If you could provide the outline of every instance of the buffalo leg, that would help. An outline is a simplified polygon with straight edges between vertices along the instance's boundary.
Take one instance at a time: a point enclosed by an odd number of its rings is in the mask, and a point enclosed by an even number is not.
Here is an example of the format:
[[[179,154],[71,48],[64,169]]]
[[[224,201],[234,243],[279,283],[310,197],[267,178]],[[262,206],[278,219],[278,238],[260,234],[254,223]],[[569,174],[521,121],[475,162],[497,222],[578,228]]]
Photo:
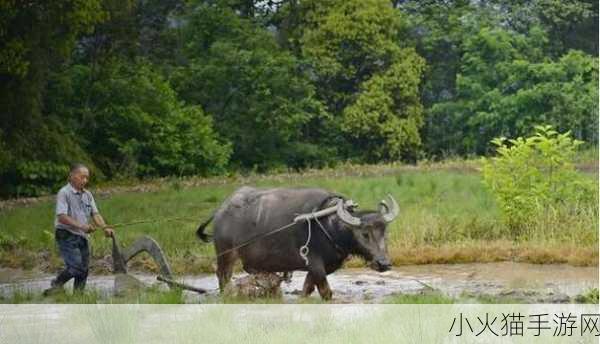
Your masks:
[[[323,277],[321,280],[316,283],[318,290],[320,295],[323,300],[330,300],[332,297],[332,292],[329,285],[326,277]]]
[[[321,261],[313,257],[312,261],[312,265],[309,269],[309,274],[306,276],[310,275],[311,282],[317,287],[320,295],[323,300],[330,300],[332,297],[332,292],[330,288],[326,277],[327,275],[324,267],[322,261]]]
[[[217,257],[217,269],[216,273],[218,278],[219,286],[220,291],[223,292],[226,286],[230,281],[232,277],[233,270],[233,266],[235,262],[236,258],[236,254],[232,252],[229,252],[225,254]]]
[[[302,294],[303,297],[307,297],[311,295],[315,288],[315,284],[314,283],[310,271],[306,276],[303,287]]]

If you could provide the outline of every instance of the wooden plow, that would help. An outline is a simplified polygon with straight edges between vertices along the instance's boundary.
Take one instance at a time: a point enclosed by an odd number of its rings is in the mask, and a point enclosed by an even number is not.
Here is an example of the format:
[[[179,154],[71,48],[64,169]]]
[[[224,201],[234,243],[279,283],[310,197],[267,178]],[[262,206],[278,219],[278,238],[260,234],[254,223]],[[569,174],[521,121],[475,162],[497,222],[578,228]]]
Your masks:
[[[161,273],[157,276],[157,280],[166,283],[170,289],[184,289],[203,294],[207,292],[205,289],[198,288],[179,282],[173,281],[173,274],[164,254],[158,243],[152,238],[148,236],[143,236],[138,239],[128,248],[122,249],[119,245],[115,235],[113,233],[112,238],[112,261],[113,273],[119,277],[115,279],[115,290],[118,294],[122,288],[117,286],[117,280],[127,280],[129,285],[135,285],[139,286],[144,284],[128,274],[127,263],[133,258],[143,252],[147,252],[157,264]]]

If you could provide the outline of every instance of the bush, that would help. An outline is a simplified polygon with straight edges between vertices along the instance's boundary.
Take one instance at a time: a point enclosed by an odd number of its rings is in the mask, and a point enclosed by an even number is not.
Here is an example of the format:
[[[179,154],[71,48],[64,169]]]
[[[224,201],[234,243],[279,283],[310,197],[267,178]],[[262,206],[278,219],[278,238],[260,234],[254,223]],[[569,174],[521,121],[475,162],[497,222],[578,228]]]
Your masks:
[[[575,297],[575,302],[579,303],[598,304],[599,302],[599,289],[597,288],[591,288],[586,292]]]
[[[176,175],[208,175],[222,173],[226,168],[231,151],[230,145],[220,139],[213,129],[213,119],[198,106],[190,106],[180,101],[168,81],[157,71],[155,66],[144,60],[132,61],[112,59],[94,69],[84,65],[74,65],[55,78],[49,90],[52,99],[58,100],[49,105],[49,111],[63,117],[95,164],[108,178],[123,177],[144,177]]]
[[[483,171],[484,183],[492,190],[510,229],[517,234],[531,222],[542,217],[554,217],[558,213],[574,214],[583,209],[588,209],[596,204],[596,186],[592,181],[576,171],[573,163],[577,148],[583,142],[570,138],[570,132],[560,134],[549,126],[536,126],[536,135],[526,138],[520,137],[516,139],[497,138],[491,141],[497,146],[496,152],[499,156],[489,159],[484,159]]]
[[[104,178],[103,174],[96,167],[71,133],[54,118],[48,117],[44,123],[40,123],[40,127],[36,130],[26,134],[19,133],[8,138],[0,136],[0,193],[0,197],[18,197],[37,196],[55,192],[66,183],[69,167],[72,163],[77,162],[85,163],[90,168],[93,178],[100,180]]]

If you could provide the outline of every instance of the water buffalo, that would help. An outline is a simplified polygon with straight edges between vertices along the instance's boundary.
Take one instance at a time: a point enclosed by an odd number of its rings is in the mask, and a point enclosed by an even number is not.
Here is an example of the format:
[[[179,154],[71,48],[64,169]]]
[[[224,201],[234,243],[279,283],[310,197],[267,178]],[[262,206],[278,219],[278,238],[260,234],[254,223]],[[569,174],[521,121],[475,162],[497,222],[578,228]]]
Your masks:
[[[297,270],[308,271],[303,287],[302,296],[309,296],[317,286],[322,299],[330,299],[332,295],[326,276],[338,269],[349,255],[357,255],[370,262],[372,268],[378,271],[390,270],[391,264],[387,255],[386,236],[386,226],[399,214],[399,208],[395,200],[389,195],[389,202],[381,201],[378,211],[359,211],[349,202],[339,195],[322,189],[308,188],[291,189],[287,188],[263,189],[243,187],[234,192],[209,219],[200,225],[196,233],[201,240],[209,242],[210,238],[203,230],[214,219],[213,236],[217,257],[217,275],[221,292],[232,277],[233,266],[238,257],[242,261],[244,270],[249,273],[268,272],[289,272]],[[300,255],[300,248],[307,243],[309,223],[299,214],[314,214],[321,215],[315,220],[310,220],[311,235],[306,260]],[[286,225],[291,226],[273,234],[262,236]]]

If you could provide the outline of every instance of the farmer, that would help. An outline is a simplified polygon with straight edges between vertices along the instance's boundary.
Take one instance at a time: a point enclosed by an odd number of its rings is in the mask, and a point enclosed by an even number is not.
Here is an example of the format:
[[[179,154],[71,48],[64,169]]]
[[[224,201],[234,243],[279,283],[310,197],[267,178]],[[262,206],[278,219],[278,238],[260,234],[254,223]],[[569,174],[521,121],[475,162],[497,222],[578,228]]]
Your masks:
[[[97,227],[101,228],[107,237],[112,237],[113,229],[107,226],[104,220],[98,211],[92,194],[84,188],[88,182],[90,173],[88,168],[82,164],[75,164],[70,168],[69,182],[58,191],[56,202],[56,215],[54,223],[56,241],[62,258],[66,266],[51,283],[51,288],[44,291],[44,296],[63,289],[63,285],[74,277],[74,291],[82,291],[85,287],[88,273],[89,259],[89,234],[95,231]]]

